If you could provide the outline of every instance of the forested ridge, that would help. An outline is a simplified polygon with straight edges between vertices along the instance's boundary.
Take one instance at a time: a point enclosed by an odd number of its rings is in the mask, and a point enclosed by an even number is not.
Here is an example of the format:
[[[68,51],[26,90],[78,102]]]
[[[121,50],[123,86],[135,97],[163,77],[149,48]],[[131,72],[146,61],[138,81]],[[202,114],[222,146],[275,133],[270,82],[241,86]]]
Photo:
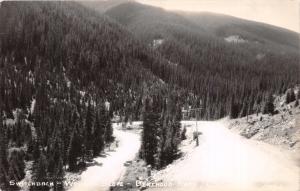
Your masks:
[[[196,97],[189,104],[197,108],[202,101],[203,111],[200,118],[207,119],[216,119],[229,115],[233,117],[241,117],[261,110],[269,94],[281,94],[299,82],[299,37],[297,33],[264,24],[244,20],[227,16],[207,13],[198,14],[188,13],[177,13],[150,6],[137,3],[129,2],[114,7],[106,11],[107,15],[124,25],[139,39],[146,45],[152,46],[159,55],[168,61],[174,67],[184,71],[183,75],[178,72],[177,84],[190,90]],[[231,35],[237,35],[244,39],[246,43],[228,43],[223,39]],[[153,46],[156,41],[160,41],[159,45]]]
[[[63,179],[66,172],[78,172],[84,169],[93,158],[100,155],[106,147],[114,141],[112,123],[118,117],[124,122],[135,120],[143,120],[142,147],[140,151],[140,157],[157,169],[164,167],[179,155],[178,146],[181,140],[181,110],[182,106],[202,107],[201,119],[216,119],[229,115],[234,118],[263,110],[265,105],[271,105],[273,93],[282,93],[299,82],[298,73],[299,58],[292,46],[284,53],[278,52],[282,47],[268,51],[269,45],[259,46],[252,44],[229,44],[197,27],[192,21],[178,14],[166,12],[162,10],[133,3],[122,4],[122,12],[118,3],[102,15],[75,2],[21,2],[3,1],[0,8],[0,187],[4,190],[19,190],[18,186],[8,186],[10,180],[21,181],[25,175],[24,169],[32,164],[32,181],[59,181]],[[49,186],[33,186],[30,190],[49,190]],[[56,184],[53,190],[64,190],[63,184]],[[161,19],[155,19],[160,14],[165,16]],[[156,46],[155,40],[162,41]],[[261,58],[256,56],[262,52]],[[106,6],[110,8],[109,1]]]

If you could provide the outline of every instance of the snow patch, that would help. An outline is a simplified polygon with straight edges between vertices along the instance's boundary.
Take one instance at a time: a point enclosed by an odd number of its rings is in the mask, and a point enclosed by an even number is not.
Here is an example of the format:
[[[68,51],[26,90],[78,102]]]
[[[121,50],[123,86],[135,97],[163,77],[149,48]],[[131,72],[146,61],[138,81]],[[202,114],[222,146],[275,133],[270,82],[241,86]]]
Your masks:
[[[71,82],[69,81],[67,81],[67,87],[70,88],[71,86]]]
[[[177,67],[178,65],[178,63],[174,63],[169,60],[168,59],[168,63],[169,65]]]
[[[258,60],[262,60],[265,56],[265,54],[261,53],[260,53],[256,55],[256,59]]]
[[[105,103],[105,108],[108,112],[110,109],[110,102],[106,101],[105,101],[104,105]]]
[[[160,83],[165,84],[165,81],[160,78],[159,79]]]
[[[36,103],[36,99],[33,99],[32,103],[31,101],[30,113],[33,114]]]
[[[34,76],[31,70],[28,72],[28,78],[30,82],[34,84],[35,83]]]
[[[152,47],[154,48],[158,48],[159,46],[163,44],[164,40],[165,39],[154,39],[152,43]]]
[[[79,91],[79,92],[82,98],[83,97],[87,94],[86,93],[85,91]]]
[[[24,179],[19,182],[18,183],[18,184],[20,188],[20,190],[25,191],[29,191],[30,189],[30,187],[28,183],[30,183],[32,178],[32,169],[33,161],[27,161],[29,162],[25,162],[25,175]]]
[[[37,140],[37,135],[36,130],[33,123],[29,121],[26,119],[26,123],[29,124],[31,130],[32,136],[34,140]]]
[[[10,126],[11,126],[15,125],[16,121],[13,119],[7,118],[9,119],[5,119],[4,121],[5,125]]]
[[[229,36],[223,39],[227,42],[232,43],[244,43],[248,42],[248,41],[242,38],[238,35],[232,35],[230,36]]]

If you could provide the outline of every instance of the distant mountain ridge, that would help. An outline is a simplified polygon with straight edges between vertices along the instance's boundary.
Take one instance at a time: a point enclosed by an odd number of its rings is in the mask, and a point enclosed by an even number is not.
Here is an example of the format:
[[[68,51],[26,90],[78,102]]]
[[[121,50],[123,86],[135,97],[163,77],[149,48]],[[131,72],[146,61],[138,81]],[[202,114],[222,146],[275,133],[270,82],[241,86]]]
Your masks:
[[[113,7],[104,13],[121,24],[134,34],[136,38],[146,45],[150,46],[174,67],[182,67],[185,71],[185,82],[178,81],[181,87],[186,87],[197,94],[206,105],[208,111],[202,114],[204,118],[210,118],[213,116],[222,116],[231,113],[230,108],[237,108],[237,115],[244,115],[243,108],[251,113],[257,109],[256,104],[260,105],[266,98],[269,92],[283,93],[287,88],[292,86],[299,81],[299,34],[285,29],[261,23],[250,21],[229,16],[210,13],[190,13],[169,11],[156,7],[133,2],[128,2]]]
[[[76,1],[83,5],[91,9],[96,10],[101,13],[103,13],[108,10],[112,8],[121,4],[134,1],[135,0],[99,0],[97,1],[94,0],[90,1]]]
[[[122,24],[127,25],[128,27],[138,31],[138,23],[141,27],[148,29],[147,25],[158,25],[164,23],[170,25],[176,25],[192,30],[197,33],[208,34],[218,37],[224,38],[231,35],[239,35],[247,39],[264,44],[268,44],[272,46],[282,45],[284,48],[299,49],[299,34],[289,30],[274,26],[262,23],[251,21],[230,16],[206,12],[197,13],[177,12],[167,11],[161,8],[145,5],[134,2],[126,2],[113,7],[107,10],[106,14],[114,18]]]
[[[241,19],[236,17],[218,14],[208,13],[187,13],[181,12],[182,15],[189,19],[194,23],[200,27],[205,28],[209,32],[213,32],[218,36],[223,37],[228,36],[233,34],[240,35],[253,40],[261,41],[262,43],[266,41],[275,43],[278,45],[282,44],[288,46],[299,49],[299,33],[286,29],[263,23]]]

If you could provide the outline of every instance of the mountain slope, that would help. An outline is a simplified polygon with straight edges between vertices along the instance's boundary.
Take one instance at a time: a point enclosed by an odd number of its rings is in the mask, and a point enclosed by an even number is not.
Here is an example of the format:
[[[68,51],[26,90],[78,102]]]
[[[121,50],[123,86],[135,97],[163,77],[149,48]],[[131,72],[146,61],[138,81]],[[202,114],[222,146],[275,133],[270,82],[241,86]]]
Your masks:
[[[84,8],[76,3],[19,3],[13,3],[2,2],[1,20],[2,24],[1,31],[2,35],[1,48],[1,58],[12,59],[17,68],[22,67],[22,72],[27,73],[33,73],[38,62],[47,63],[45,70],[52,72],[63,73],[68,80],[75,86],[80,87],[82,91],[97,87],[100,95],[102,95],[108,99],[113,99],[115,91],[123,91],[127,92],[130,88],[140,89],[143,83],[150,84],[160,79],[151,72],[156,67],[158,68],[164,64],[159,60],[144,46],[133,38],[133,36],[125,29],[105,17],[100,16],[96,13]],[[47,10],[48,5],[50,10],[55,10],[52,12]],[[25,105],[30,106],[29,101]]]
[[[149,46],[169,62],[169,64],[176,68],[180,67],[185,70],[183,79],[176,82],[182,87],[186,87],[197,95],[196,101],[191,101],[190,104],[197,108],[201,102],[204,110],[200,116],[204,118],[218,118],[233,113],[232,117],[243,116],[247,113],[252,113],[261,107],[269,93],[283,93],[287,88],[295,85],[299,80],[298,74],[299,70],[299,59],[297,43],[298,39],[296,34],[283,29],[263,24],[230,17],[204,13],[205,14],[196,14],[178,13],[164,10],[159,8],[131,2],[121,4],[112,8],[105,13],[130,30],[140,41]],[[265,32],[260,35],[261,30]]]
[[[170,30],[174,30],[174,29],[178,30],[189,31],[193,29],[195,31],[199,29],[199,28],[187,19],[176,13],[166,11],[161,8],[141,4],[134,2],[127,2],[129,3],[124,3],[114,7],[106,11],[106,15],[107,15],[124,25],[134,32],[141,40],[148,40],[147,42],[153,38],[160,38],[160,37],[168,34]]]
[[[300,128],[297,123],[300,112],[298,87],[297,87],[292,90],[288,90],[286,94],[282,96],[276,96],[274,100],[274,106],[277,114],[271,116],[260,113],[248,116],[248,117],[229,121],[229,128],[237,132],[241,135],[247,138],[256,140],[263,141],[270,144],[279,146],[287,150],[294,150],[297,154],[300,147],[299,143],[300,141]],[[296,99],[289,103],[286,102],[288,93],[292,91],[296,91]]]
[[[208,13],[187,13],[181,12],[181,15],[188,19],[201,28],[202,28],[208,32],[214,34],[219,37],[224,38],[231,35],[238,35],[247,40],[252,41],[257,43],[268,44],[272,46],[284,46],[284,48],[287,48],[299,50],[299,34],[285,29],[262,23],[255,22],[224,15]]]
[[[160,8],[141,4],[133,2],[127,2],[114,6],[107,10],[106,14],[110,16],[130,28],[137,34],[143,33],[143,39],[146,37],[144,33],[153,33],[158,30],[160,33],[168,27],[178,30],[180,29],[188,31],[192,30],[195,33],[201,33],[202,35],[218,37],[223,39],[228,36],[234,35],[238,35],[250,41],[272,46],[286,45],[282,48],[292,48],[298,50],[299,48],[299,34],[288,30],[262,23],[255,22],[224,15],[209,13],[199,13],[177,12],[167,11]],[[140,31],[143,27],[144,31]]]
[[[168,85],[161,80],[160,76],[169,71],[164,60],[160,60],[150,49],[134,39],[133,35],[124,28],[110,19],[86,8],[75,2],[19,2],[3,1],[0,8],[0,144],[0,189],[7,190],[17,190],[18,186],[9,184],[10,179],[17,182],[23,179],[25,175],[24,171],[29,165],[33,181],[48,181],[50,176],[52,181],[63,181],[65,170],[73,172],[79,171],[87,167],[87,163],[94,157],[99,156],[105,146],[114,141],[111,119],[115,115],[127,118],[139,118],[142,110],[144,97],[154,92],[167,92]],[[49,186],[37,187],[32,186],[30,190],[49,190]],[[62,184],[53,186],[58,190],[62,190]],[[26,179],[31,176],[26,175]]]

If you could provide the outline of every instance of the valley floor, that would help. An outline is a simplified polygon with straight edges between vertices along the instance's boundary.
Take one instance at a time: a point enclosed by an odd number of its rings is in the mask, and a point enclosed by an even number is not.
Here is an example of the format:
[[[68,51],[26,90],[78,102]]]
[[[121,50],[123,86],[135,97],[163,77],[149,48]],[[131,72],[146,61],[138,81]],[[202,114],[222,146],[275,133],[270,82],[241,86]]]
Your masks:
[[[99,157],[94,159],[98,165],[90,167],[80,175],[80,180],[73,185],[69,190],[72,191],[105,191],[109,190],[110,185],[117,184],[121,180],[123,173],[125,173],[126,168],[124,165],[125,162],[133,159],[136,155],[139,149],[140,145],[140,137],[138,134],[126,131],[120,130],[118,126],[114,125],[114,135],[118,143],[118,147],[106,152],[104,157]]]

